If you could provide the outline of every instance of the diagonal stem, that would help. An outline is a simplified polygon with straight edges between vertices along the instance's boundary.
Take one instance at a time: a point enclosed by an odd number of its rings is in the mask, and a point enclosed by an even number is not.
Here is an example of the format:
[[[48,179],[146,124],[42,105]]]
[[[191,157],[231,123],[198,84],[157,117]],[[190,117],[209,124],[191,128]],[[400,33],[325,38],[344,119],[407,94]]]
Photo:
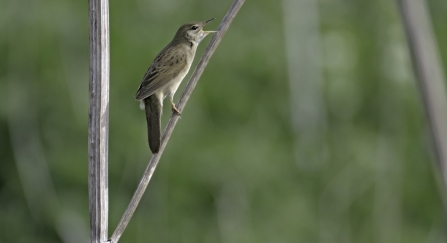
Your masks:
[[[441,60],[430,20],[430,16],[425,2],[418,0],[397,0],[398,5],[405,30],[409,48],[411,55],[416,77],[418,83],[426,117],[430,130],[430,137],[436,159],[438,163],[433,166],[436,175],[440,175],[443,183],[439,185],[440,194],[443,201],[444,212],[447,216],[447,131],[447,99],[444,73]]]
[[[167,144],[180,117],[180,116],[174,113],[173,112],[162,137],[159,153],[153,155],[146,168],[142,178],[127,208],[113,234],[109,241],[112,243],[116,243],[122,235],[138,205],[146,189]],[[216,33],[211,40],[202,57],[192,75],[184,91],[181,96],[177,107],[180,112],[182,112],[196,85],[199,79],[220,42],[235,17],[242,6],[245,0],[235,0],[227,12]]]

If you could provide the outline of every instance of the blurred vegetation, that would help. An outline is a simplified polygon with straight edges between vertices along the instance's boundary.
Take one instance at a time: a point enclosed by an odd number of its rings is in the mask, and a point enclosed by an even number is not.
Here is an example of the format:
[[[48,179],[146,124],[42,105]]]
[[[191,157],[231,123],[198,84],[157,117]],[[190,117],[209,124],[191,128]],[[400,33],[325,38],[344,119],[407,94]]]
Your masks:
[[[307,90],[289,76],[290,68],[300,68],[289,63],[291,50],[285,44],[288,31],[284,24],[287,1],[256,0],[246,2],[212,58],[186,108],[144,197],[120,242],[321,242],[354,242],[447,242],[443,213],[435,176],[432,171],[433,157],[430,150],[425,120],[397,8],[392,0],[319,0],[316,11],[318,46],[320,52],[299,58],[303,60],[319,57],[320,65],[316,68],[322,81],[309,103],[316,99],[320,102],[316,109],[319,115],[312,129],[302,126],[297,129],[292,114],[297,111],[292,101],[291,82],[295,81],[303,95]],[[88,1],[44,0],[6,0],[0,3],[0,158],[0,242],[87,242],[89,233],[87,175],[87,128],[89,59],[88,28]],[[193,20],[219,19],[206,28],[215,30],[232,1],[204,0],[138,0],[120,1],[110,0],[111,65],[109,176],[110,214],[109,233],[113,231],[129,201],[151,155],[147,144],[145,118],[133,97],[146,70],[156,54],[169,42],[180,25]],[[428,0],[443,62],[447,63],[447,1]],[[209,36],[199,48],[195,64],[209,41]],[[303,9],[294,9],[297,16],[307,16]],[[169,116],[169,106],[165,105],[164,124]]]

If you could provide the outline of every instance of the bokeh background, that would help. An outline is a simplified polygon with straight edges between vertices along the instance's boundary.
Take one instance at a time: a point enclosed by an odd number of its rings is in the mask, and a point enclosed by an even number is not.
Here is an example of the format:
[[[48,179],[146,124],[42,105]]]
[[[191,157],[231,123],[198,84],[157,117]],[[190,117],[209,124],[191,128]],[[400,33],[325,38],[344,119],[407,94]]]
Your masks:
[[[365,242],[447,242],[446,230],[436,176],[432,169],[433,159],[428,139],[427,128],[396,2],[388,0],[247,0],[211,60],[183,113],[145,195],[120,242],[219,242],[223,243],[276,242],[360,243]],[[0,7],[0,242],[67,243],[88,242],[87,134],[89,49],[88,39],[89,27],[88,1],[48,0],[2,0]],[[144,113],[139,108],[134,95],[147,68],[157,53],[169,42],[180,24],[217,17],[206,29],[216,29],[232,1],[212,0],[110,0],[111,65],[109,174],[110,214],[109,233],[113,231],[126,207],[151,156],[147,143]],[[429,7],[441,57],[447,63],[447,1],[428,0]],[[194,66],[208,43],[209,36],[198,50]],[[163,120],[165,125],[170,113],[166,102]],[[184,86],[185,81],[177,93],[176,100]]]

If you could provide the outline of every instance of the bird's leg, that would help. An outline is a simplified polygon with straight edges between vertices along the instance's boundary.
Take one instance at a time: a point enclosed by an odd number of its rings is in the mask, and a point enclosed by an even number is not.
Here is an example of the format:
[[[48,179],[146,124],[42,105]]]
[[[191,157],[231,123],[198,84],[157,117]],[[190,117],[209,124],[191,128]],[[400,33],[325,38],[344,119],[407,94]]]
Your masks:
[[[173,102],[171,102],[172,107],[172,111],[178,115],[181,115],[181,112],[178,110]]]
[[[178,115],[181,115],[181,113],[176,107],[173,101],[173,96],[170,96],[170,100],[172,109],[172,111]]]

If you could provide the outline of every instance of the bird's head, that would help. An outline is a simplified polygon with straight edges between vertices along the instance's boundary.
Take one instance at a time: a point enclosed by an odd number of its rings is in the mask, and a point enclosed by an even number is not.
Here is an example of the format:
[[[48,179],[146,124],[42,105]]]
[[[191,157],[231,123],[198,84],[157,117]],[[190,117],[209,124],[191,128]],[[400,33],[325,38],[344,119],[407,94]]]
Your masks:
[[[203,22],[193,22],[182,25],[178,30],[176,34],[175,39],[180,39],[184,38],[197,46],[208,34],[216,32],[217,31],[204,31],[203,28],[206,24],[213,20],[214,20],[214,18]]]

